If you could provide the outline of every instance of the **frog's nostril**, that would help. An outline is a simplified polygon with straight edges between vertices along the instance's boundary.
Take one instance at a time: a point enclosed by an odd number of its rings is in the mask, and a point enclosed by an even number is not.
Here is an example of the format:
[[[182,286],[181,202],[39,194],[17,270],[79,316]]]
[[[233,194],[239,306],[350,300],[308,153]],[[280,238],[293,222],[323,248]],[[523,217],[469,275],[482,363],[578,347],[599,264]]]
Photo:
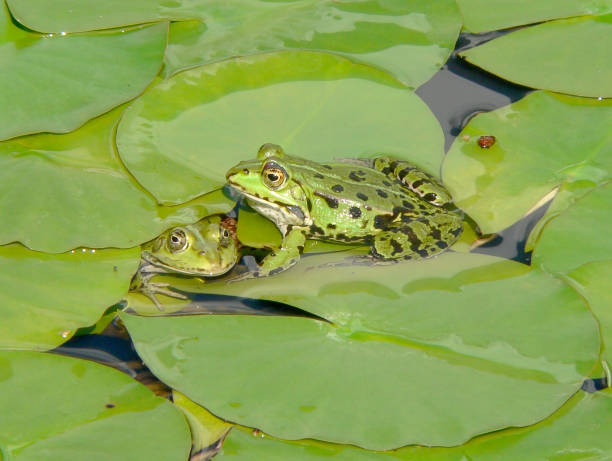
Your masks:
[[[242,170],[243,174],[247,175],[249,174],[249,170],[246,168],[245,168]]]

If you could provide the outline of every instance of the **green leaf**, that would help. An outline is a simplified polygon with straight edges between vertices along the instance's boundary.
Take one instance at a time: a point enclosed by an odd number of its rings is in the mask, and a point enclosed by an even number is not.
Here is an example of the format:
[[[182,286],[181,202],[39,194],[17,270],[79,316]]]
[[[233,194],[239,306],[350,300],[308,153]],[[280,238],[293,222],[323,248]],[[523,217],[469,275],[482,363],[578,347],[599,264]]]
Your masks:
[[[461,26],[461,20],[456,4],[450,0],[406,0],[389,2],[357,1],[341,2],[312,0],[275,2],[257,1],[231,3],[220,1],[207,8],[200,17],[204,23],[176,24],[172,26],[166,60],[165,74],[172,74],[183,68],[218,61],[237,56],[244,56],[269,51],[294,49],[329,52],[387,71],[409,87],[415,88],[425,82],[443,65],[453,48]]]
[[[612,11],[612,2],[608,0],[564,0],[544,1],[522,0],[456,0],[464,20],[464,28],[473,33],[478,33],[528,24],[554,19],[566,18],[574,16],[605,14]]]
[[[50,349],[66,341],[78,328],[94,324],[106,308],[119,301],[127,292],[131,277],[138,267],[139,259],[139,249],[119,250],[78,250],[63,254],[47,254],[29,250],[17,244],[0,247],[0,342],[0,349]]]
[[[348,265],[342,254],[310,255],[289,271],[262,279],[230,284],[215,282],[191,288],[189,280],[177,285],[181,290],[239,296],[284,302],[320,316],[333,323],[298,317],[270,317],[227,315],[148,317],[122,315],[138,352],[155,375],[223,419],[254,427],[284,439],[314,438],[376,449],[389,449],[408,444],[452,446],[462,443],[475,435],[509,426],[533,424],[561,406],[579,388],[598,357],[599,339],[594,319],[575,291],[549,275],[514,262],[482,255],[449,253],[427,260],[382,266]]]
[[[167,23],[130,31],[70,36],[43,36],[25,31],[13,25],[4,5],[0,5],[0,60],[2,67],[0,74],[0,106],[4,108],[0,113],[0,140],[43,131],[61,133],[76,129],[88,120],[105,112],[137,96],[154,78],[161,67],[167,36]],[[37,12],[41,18],[54,9],[45,7]]]
[[[323,459],[337,461],[415,461],[458,461],[473,460],[484,461],[545,460],[560,460],[569,461],[605,459],[612,450],[612,442],[609,434],[612,429],[612,421],[609,416],[612,411],[612,395],[609,390],[592,394],[579,393],[548,419],[529,427],[499,431],[477,438],[460,447],[446,448],[408,447],[386,453],[368,451],[345,445],[336,445],[312,440],[292,441],[279,440],[244,428],[234,428],[226,439],[221,451],[215,459],[222,460],[236,460],[253,459],[271,461],[317,461]]]
[[[282,240],[282,236],[280,232],[272,222],[253,210],[244,208],[239,210],[239,217],[237,223],[237,237],[241,244],[249,247],[258,248],[268,248],[279,247]]]
[[[484,233],[494,233],[512,224],[522,217],[552,191],[562,184],[574,186],[580,194],[612,178],[612,137],[609,129],[612,124],[612,100],[601,101],[540,92],[536,92],[509,106],[474,117],[454,142],[443,164],[443,178],[453,195],[455,202],[477,222]],[[496,143],[488,149],[479,147],[477,140],[482,135],[495,135]]]
[[[224,0],[191,1],[133,0],[128,3],[113,0],[102,2],[95,0],[55,0],[52,9],[47,8],[46,0],[18,0],[8,2],[14,17],[29,28],[45,32],[73,32],[116,27],[165,19],[199,19],[188,24],[174,24],[171,43],[166,57],[166,72],[170,74],[182,68],[224,60],[229,58],[279,50],[309,50],[335,53],[387,71],[410,87],[415,88],[426,81],[443,65],[453,48],[461,26],[461,18],[454,0],[400,0],[384,1],[356,0],[339,2],[331,0],[268,1],[262,0],[245,0],[228,2]]]
[[[232,426],[231,424],[217,418],[206,410],[176,390],[172,391],[172,401],[184,414],[190,426],[192,437],[192,455],[205,449],[221,439],[226,435]]]
[[[180,203],[223,184],[225,172],[239,161],[254,158],[260,145],[267,142],[281,143],[287,152],[317,161],[338,157],[371,156],[383,152],[412,160],[427,170],[437,174],[443,154],[443,135],[435,118],[424,103],[411,91],[400,88],[386,75],[339,57],[321,53],[301,52],[281,52],[231,60],[183,72],[151,89],[128,108],[118,127],[117,144],[122,159],[129,170],[161,203],[171,204]]]
[[[612,14],[600,17],[585,17],[553,21],[513,32],[461,53],[469,62],[509,81],[534,88],[542,89],[582,96],[612,98]]]
[[[210,194],[181,207],[162,207],[130,177],[121,164],[113,147],[114,129],[121,112],[120,108],[90,122],[80,129],[67,135],[38,134],[0,143],[0,216],[10,217],[0,227],[0,243],[21,242],[30,248],[42,251],[61,252],[81,246],[92,247],[132,247],[153,238],[164,230],[175,225],[194,222],[207,214],[228,211],[234,204],[220,192]]]
[[[612,260],[612,242],[608,237],[609,230],[612,226],[612,216],[609,212],[612,208],[612,182],[590,192],[562,213],[550,220],[544,228],[535,247],[532,259],[533,263],[552,273],[566,273],[587,262],[607,260]]]
[[[588,302],[591,309],[599,322],[604,346],[602,354],[602,358],[608,362],[608,364],[612,364],[612,293],[610,290],[610,275],[612,272],[612,260],[607,260],[588,263],[571,272],[567,276],[572,285]]]
[[[147,388],[120,372],[95,363],[56,355],[33,352],[0,352],[0,406],[2,413],[0,420],[0,452],[12,461],[69,461],[87,459],[91,461],[141,461],[156,459],[167,461],[184,461],[189,453],[189,431],[183,416],[166,400],[155,396]]]

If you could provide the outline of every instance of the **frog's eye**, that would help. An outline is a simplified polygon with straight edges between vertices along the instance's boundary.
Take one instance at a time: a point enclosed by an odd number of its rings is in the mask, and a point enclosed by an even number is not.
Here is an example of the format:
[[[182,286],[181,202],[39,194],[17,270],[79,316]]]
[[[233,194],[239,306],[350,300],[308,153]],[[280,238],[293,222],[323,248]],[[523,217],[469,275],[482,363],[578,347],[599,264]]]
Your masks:
[[[167,246],[168,244],[168,249],[172,252],[177,252],[185,250],[188,246],[188,241],[186,233],[180,229],[174,229],[169,236]]]
[[[273,190],[279,189],[281,187],[285,184],[287,177],[287,173],[281,166],[274,162],[267,162],[262,171],[262,176],[264,184],[269,188]]]

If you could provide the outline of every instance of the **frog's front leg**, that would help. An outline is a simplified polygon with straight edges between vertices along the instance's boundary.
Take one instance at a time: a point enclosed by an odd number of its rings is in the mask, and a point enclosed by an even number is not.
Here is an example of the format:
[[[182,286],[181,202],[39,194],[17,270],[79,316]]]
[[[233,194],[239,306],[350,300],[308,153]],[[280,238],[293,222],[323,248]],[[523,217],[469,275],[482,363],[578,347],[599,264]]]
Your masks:
[[[167,296],[182,299],[188,299],[186,296],[171,289],[169,283],[159,282],[152,282],[151,280],[155,275],[167,273],[167,271],[161,268],[146,263],[141,265],[131,281],[130,287],[130,291],[140,292],[151,300],[160,311],[165,311],[155,294],[163,294]]]
[[[294,226],[289,228],[281,244],[280,248],[274,250],[264,258],[260,266],[256,271],[246,273],[228,280],[230,282],[273,275],[287,270],[298,262],[307,237],[307,228]]]
[[[383,231],[375,235],[371,244],[371,253],[375,258],[384,260],[399,259],[417,259],[428,258],[444,251],[457,241],[463,230],[463,222],[460,216],[450,213],[442,213],[437,215],[405,219],[399,222],[392,223]]]
[[[415,193],[424,200],[436,206],[443,206],[452,203],[452,198],[446,188],[433,176],[427,173],[415,165],[407,161],[399,160],[389,156],[375,158],[373,162],[373,168],[386,174],[391,179],[398,180],[408,189]]]

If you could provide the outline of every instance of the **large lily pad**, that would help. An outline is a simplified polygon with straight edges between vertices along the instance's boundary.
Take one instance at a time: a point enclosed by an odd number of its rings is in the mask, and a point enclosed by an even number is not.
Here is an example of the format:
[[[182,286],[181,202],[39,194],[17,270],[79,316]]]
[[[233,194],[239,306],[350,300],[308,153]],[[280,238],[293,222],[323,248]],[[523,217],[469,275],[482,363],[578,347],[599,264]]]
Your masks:
[[[588,263],[569,273],[568,278],[572,285],[588,302],[591,309],[598,320],[600,325],[602,340],[604,344],[602,358],[612,365],[612,293],[610,290],[610,274],[612,274],[612,257],[611,260],[594,262]]]
[[[464,22],[464,26],[469,32],[478,33],[554,19],[566,18],[574,16],[604,14],[612,10],[612,2],[608,0],[564,0],[544,1],[522,0],[457,0]]]
[[[51,252],[60,252],[81,246],[94,247],[133,247],[154,237],[167,228],[179,224],[194,222],[206,214],[227,211],[232,208],[232,202],[219,192],[201,198],[183,207],[160,207],[153,198],[136,183],[120,164],[113,147],[114,127],[123,109],[119,108],[66,135],[39,134],[0,143],[0,216],[8,217],[0,228],[0,244],[18,241],[33,249]]]
[[[608,184],[590,192],[562,213],[550,220],[543,229],[535,248],[532,259],[534,264],[541,265],[545,270],[556,273],[561,272],[566,273],[585,263],[593,261],[612,260],[612,242],[606,237],[612,224],[612,182]]]
[[[230,3],[220,0],[202,14],[203,24],[199,27],[189,26],[188,40],[180,40],[186,35],[172,30],[166,60],[166,73],[172,73],[181,68],[217,61],[231,57],[284,49],[308,50],[330,52],[385,70],[409,87],[416,88],[430,78],[445,62],[453,48],[461,26],[459,11],[453,1],[406,0],[389,2],[355,1],[342,2],[314,0],[273,2],[257,1]]]
[[[475,435],[508,426],[531,424],[555,411],[579,387],[598,357],[599,343],[596,324],[580,297],[570,287],[540,271],[512,262],[482,255],[448,254],[429,260],[386,266],[328,266],[343,261],[341,254],[311,255],[290,271],[263,279],[230,284],[212,283],[197,287],[198,292],[234,295],[285,302],[328,319],[331,323],[296,317],[223,316],[149,317],[122,315],[142,359],[158,377],[224,419],[257,428],[286,439],[314,438],[385,450],[407,444],[451,446],[462,443]],[[189,292],[188,281],[177,287]]]
[[[0,452],[9,460],[67,461],[87,459],[93,461],[147,460],[184,461],[189,452],[189,431],[183,416],[167,401],[156,396],[142,385],[116,370],[90,362],[56,355],[33,352],[0,351],[0,406],[2,413],[0,420]]]
[[[452,192],[456,203],[474,219],[485,233],[496,232],[516,222],[549,193],[564,183],[581,183],[580,194],[612,178],[612,139],[609,134],[612,123],[612,100],[601,101],[540,92],[535,92],[514,104],[485,114],[481,114],[472,119],[450,149],[443,166],[443,180]],[[484,135],[495,135],[496,143],[488,149],[479,147],[477,140]]]
[[[0,247],[0,318],[0,348],[33,349],[50,349],[64,342],[73,335],[78,328],[93,324],[102,314],[106,308],[119,301],[127,292],[131,277],[138,267],[139,259],[139,249],[119,250],[79,250],[63,254],[47,254],[29,250],[17,244]]]
[[[130,172],[162,203],[180,203],[223,184],[225,172],[240,160],[254,158],[260,145],[266,142],[281,143],[288,153],[319,160],[341,157],[370,156],[384,152],[413,160],[422,167],[437,174],[443,154],[443,135],[435,118],[424,103],[411,91],[401,88],[386,75],[342,58],[322,53],[300,52],[281,52],[231,60],[183,72],[151,89],[128,108],[118,128],[117,143],[120,155]]]
[[[73,36],[44,36],[24,31],[13,24],[4,4],[0,4],[0,60],[2,67],[0,74],[0,124],[0,140],[26,134],[44,131],[60,133],[74,130],[88,120],[139,95],[154,78],[161,67],[167,36],[167,23],[160,24],[135,30]],[[55,9],[46,7],[44,12],[50,12]]]
[[[71,32],[114,27],[163,19],[198,19],[202,22],[176,26],[166,60],[166,71],[171,73],[180,68],[269,51],[295,49],[331,52],[389,71],[405,84],[414,88],[427,80],[443,65],[453,48],[461,26],[461,18],[454,0],[405,0],[392,2],[312,0],[286,1],[245,0],[228,2],[224,0],[191,1],[135,0],[128,3],[112,1],[57,0],[47,14],[39,14],[46,6],[45,0],[17,0],[8,3],[16,19],[32,29],[47,32]]]
[[[461,53],[469,62],[512,82],[531,87],[582,96],[612,98],[612,14],[599,17],[585,17],[554,21],[513,32]]]
[[[408,447],[386,453],[367,451],[350,446],[329,444],[310,440],[292,442],[273,438],[244,428],[232,429],[216,459],[226,460],[264,459],[268,461],[317,461],[322,459],[338,461],[389,461],[393,460],[446,461],[484,460],[507,461],[522,459],[559,459],[575,461],[589,459],[606,459],[612,450],[612,442],[609,434],[612,429],[612,421],[609,416],[612,411],[612,394],[608,391],[593,394],[579,393],[548,419],[530,427],[500,431],[477,438],[460,447],[444,448]]]

